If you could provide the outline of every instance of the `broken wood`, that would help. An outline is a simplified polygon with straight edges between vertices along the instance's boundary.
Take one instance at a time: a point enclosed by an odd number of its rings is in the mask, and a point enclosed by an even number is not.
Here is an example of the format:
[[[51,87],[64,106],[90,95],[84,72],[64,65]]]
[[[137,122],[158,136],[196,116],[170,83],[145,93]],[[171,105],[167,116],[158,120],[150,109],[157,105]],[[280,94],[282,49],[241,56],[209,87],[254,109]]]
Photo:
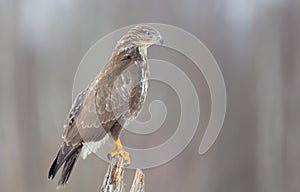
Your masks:
[[[123,180],[124,174],[124,160],[121,156],[117,155],[111,159],[110,165],[109,165],[102,184],[101,188],[101,192],[125,192],[125,185]],[[145,176],[141,170],[137,168],[135,175],[132,186],[131,187],[130,192],[144,192],[144,184]]]

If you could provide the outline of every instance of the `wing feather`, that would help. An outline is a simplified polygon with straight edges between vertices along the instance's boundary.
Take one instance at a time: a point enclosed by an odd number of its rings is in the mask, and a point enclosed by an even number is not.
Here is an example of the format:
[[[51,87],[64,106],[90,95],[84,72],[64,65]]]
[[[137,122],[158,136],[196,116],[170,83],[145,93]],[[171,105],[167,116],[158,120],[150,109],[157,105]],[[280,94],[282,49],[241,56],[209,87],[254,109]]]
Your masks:
[[[65,128],[63,136],[64,142],[68,145],[77,145],[83,142],[98,141],[104,138],[105,136],[124,113],[128,112],[129,107],[128,106],[132,89],[137,85],[137,81],[140,77],[134,75],[134,74],[138,75],[137,68],[134,64],[132,59],[130,57],[126,57],[126,59],[114,60],[113,64],[109,63],[105,68],[87,88],[77,96],[71,109],[64,126]]]

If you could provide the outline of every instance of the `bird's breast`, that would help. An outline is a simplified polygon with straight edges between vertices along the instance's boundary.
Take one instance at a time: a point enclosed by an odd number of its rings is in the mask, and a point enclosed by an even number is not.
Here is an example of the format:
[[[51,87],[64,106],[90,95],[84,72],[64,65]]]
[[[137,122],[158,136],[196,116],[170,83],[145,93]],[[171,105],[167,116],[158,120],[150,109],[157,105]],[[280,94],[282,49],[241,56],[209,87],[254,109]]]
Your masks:
[[[132,90],[132,94],[131,111],[134,117],[137,117],[141,110],[145,102],[147,94],[149,83],[148,79],[149,79],[150,74],[149,67],[148,63],[146,59],[142,59],[144,60],[141,62],[137,62],[138,64],[140,78],[136,85],[136,87]]]
[[[149,83],[148,81],[150,73],[148,64],[146,59],[141,60],[135,60],[132,64],[122,71],[118,78],[114,82],[113,89],[111,98],[112,108],[115,109],[115,114],[117,114],[118,118],[123,122],[125,126],[130,122],[136,118],[140,112],[145,102],[147,94]]]

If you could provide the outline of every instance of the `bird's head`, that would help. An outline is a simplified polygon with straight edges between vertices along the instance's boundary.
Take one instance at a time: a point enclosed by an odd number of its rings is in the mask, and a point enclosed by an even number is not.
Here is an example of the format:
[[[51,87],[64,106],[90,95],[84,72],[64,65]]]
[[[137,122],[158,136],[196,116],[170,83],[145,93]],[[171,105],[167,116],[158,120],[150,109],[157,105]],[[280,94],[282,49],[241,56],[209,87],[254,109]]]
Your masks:
[[[163,40],[161,35],[158,30],[151,26],[147,25],[138,25],[134,27],[126,34],[133,37],[135,41],[135,43],[139,46],[145,46],[147,47],[154,44],[163,44]]]
[[[163,44],[163,39],[161,35],[158,30],[151,26],[142,24],[143,25],[138,25],[132,28],[119,40],[117,45],[117,49],[126,49],[130,47],[139,47],[143,49],[147,49],[150,46],[155,44],[159,44],[159,45]]]

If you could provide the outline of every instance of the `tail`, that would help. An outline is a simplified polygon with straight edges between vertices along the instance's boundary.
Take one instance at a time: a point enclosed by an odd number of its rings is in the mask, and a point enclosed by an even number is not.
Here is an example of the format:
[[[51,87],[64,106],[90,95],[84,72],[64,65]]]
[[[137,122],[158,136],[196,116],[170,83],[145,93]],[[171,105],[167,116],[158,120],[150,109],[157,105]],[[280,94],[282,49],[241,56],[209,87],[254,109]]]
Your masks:
[[[57,172],[64,163],[63,171],[62,169],[61,176],[58,183],[58,187],[63,186],[67,183],[68,180],[72,170],[81,151],[82,145],[72,146],[68,146],[65,144],[63,144],[60,149],[56,157],[51,166],[49,171],[48,176],[49,179],[53,179],[55,176]]]

